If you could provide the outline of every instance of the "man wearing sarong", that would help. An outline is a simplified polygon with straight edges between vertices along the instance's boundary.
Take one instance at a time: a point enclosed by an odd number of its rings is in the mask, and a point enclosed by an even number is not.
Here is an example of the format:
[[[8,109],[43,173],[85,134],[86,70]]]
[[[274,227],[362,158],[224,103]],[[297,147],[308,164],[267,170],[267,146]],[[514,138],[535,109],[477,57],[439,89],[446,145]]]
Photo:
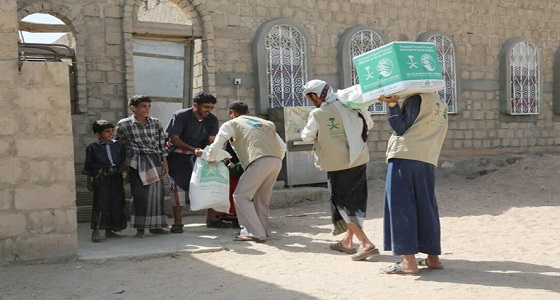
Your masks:
[[[432,269],[441,269],[442,265],[439,259],[441,252],[441,236],[438,207],[435,195],[435,170],[448,127],[447,105],[436,93],[409,95],[399,107],[398,96],[386,97],[382,95],[379,101],[388,102],[390,113],[388,121],[393,131],[388,143],[386,154],[388,165],[385,193],[384,222],[384,250],[393,252],[393,255],[403,255],[403,260],[382,270],[385,274],[418,274],[418,265]],[[415,255],[420,252],[427,254],[427,258],[416,262]]]
[[[163,228],[167,228],[166,216],[164,212],[164,184],[161,178],[167,174],[168,170],[165,147],[165,137],[161,123],[158,119],[150,117],[151,99],[147,96],[135,95],[129,101],[129,107],[133,113],[130,117],[122,119],[116,124],[116,139],[122,141],[126,149],[127,157],[130,161],[128,175],[133,200],[130,215],[132,227],[137,229],[136,237],[141,238],[145,236],[145,229],[149,229],[150,233],[157,234],[170,233]]]
[[[366,109],[354,110],[346,108],[338,99],[329,84],[321,80],[312,80],[305,84],[303,92],[307,99],[317,107],[310,112],[308,121],[301,133],[302,140],[308,142],[314,141],[314,151],[315,165],[319,169],[327,172],[329,195],[331,205],[332,221],[334,226],[333,235],[345,234],[341,241],[330,244],[332,250],[352,254],[351,259],[357,261],[364,260],[380,252],[363,231],[363,224],[366,212],[368,193],[366,171],[366,164],[369,160],[369,152],[367,144],[367,137],[369,129],[373,127],[373,121]],[[353,244],[354,235],[358,239],[360,246],[357,251]]]

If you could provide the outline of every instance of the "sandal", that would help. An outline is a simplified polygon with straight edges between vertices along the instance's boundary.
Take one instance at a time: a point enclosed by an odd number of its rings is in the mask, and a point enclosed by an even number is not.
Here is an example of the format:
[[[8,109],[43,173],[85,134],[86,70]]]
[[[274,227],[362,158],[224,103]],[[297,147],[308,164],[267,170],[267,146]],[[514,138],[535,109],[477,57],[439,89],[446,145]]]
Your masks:
[[[176,233],[178,234],[183,233],[183,224],[173,224],[170,229],[171,234],[172,233]]]
[[[217,219],[219,220],[212,221],[206,225],[208,229],[209,228],[232,228],[232,224],[233,225],[231,221],[226,221],[221,219]]]
[[[414,272],[408,271],[403,270],[401,266],[400,267],[400,262],[399,262],[392,265],[382,269],[380,271],[385,274],[394,275],[392,274],[399,275],[418,275],[418,272]]]
[[[342,245],[342,241],[337,241],[339,242],[329,244],[330,249],[336,251],[342,252],[348,254],[352,254],[356,253],[356,248],[346,248]]]
[[[353,254],[351,258],[354,261],[361,261],[366,259],[372,256],[377,255],[380,253],[378,249],[375,246],[367,250],[362,249],[361,246],[357,253]]]
[[[249,236],[244,236],[238,235],[232,240],[235,241],[248,241],[246,242],[252,241],[258,243],[265,243],[266,241],[266,239],[260,239],[255,237]]]

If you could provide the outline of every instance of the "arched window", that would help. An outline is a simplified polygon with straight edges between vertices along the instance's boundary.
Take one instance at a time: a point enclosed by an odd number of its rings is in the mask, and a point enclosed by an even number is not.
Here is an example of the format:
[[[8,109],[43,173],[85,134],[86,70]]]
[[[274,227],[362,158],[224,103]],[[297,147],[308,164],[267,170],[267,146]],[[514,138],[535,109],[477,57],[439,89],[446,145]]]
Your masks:
[[[454,45],[450,38],[442,33],[433,31],[421,34],[416,41],[423,42],[430,42],[435,45],[437,54],[442,66],[442,70],[445,83],[445,89],[438,92],[440,96],[448,105],[448,113],[459,113],[459,102],[460,94],[459,83],[457,76],[459,74],[456,62],[455,51]]]
[[[504,45],[500,53],[500,78],[501,88],[500,93],[502,113],[514,115],[531,115],[540,113],[541,78],[540,73],[540,57],[539,50],[531,41],[521,38],[510,38]]]
[[[341,88],[346,88],[360,83],[357,74],[356,69],[353,63],[353,57],[372,50],[385,44],[385,40],[383,36],[374,29],[368,26],[357,26],[347,30],[342,36],[339,46],[339,70],[341,70],[340,85]],[[372,105],[367,109],[373,114],[383,114],[387,112],[386,103],[379,102]]]
[[[253,58],[256,63],[257,89],[257,109],[259,113],[266,113],[267,108],[295,106],[309,106],[307,99],[302,95],[303,87],[308,77],[308,64],[307,37],[303,27],[290,20],[281,19],[267,22],[261,25],[255,37],[253,48]]]

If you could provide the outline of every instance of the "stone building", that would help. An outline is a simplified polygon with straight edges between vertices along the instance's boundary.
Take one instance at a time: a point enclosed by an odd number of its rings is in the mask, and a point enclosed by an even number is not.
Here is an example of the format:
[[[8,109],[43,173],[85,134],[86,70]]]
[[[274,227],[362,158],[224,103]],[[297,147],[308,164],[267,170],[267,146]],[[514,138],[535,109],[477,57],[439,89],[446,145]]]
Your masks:
[[[93,141],[90,124],[100,118],[116,121],[127,114],[126,99],[134,94],[149,94],[154,100],[152,113],[165,121],[175,109],[190,106],[193,93],[205,89],[218,97],[217,117],[222,121],[227,120],[227,107],[230,102],[239,99],[247,102],[255,113],[271,117],[269,108],[306,105],[300,89],[307,80],[317,78],[326,80],[336,88],[344,88],[357,83],[351,57],[393,41],[423,41],[436,43],[447,85],[441,94],[448,103],[449,129],[443,151],[445,159],[452,162],[463,157],[538,152],[555,152],[560,142],[560,72],[560,21],[556,17],[560,10],[558,1],[504,0],[447,0],[316,0],[306,1],[284,0],[89,0],[0,0],[2,17],[2,57],[17,57],[16,43],[18,20],[35,13],[48,13],[64,21],[66,29],[73,37],[74,52],[68,113],[56,112],[62,118],[71,117],[75,169],[79,174],[86,144]],[[14,187],[33,183],[20,176],[0,185],[0,244],[1,256],[10,261],[27,251],[25,247],[41,247],[29,238],[37,232],[33,224],[47,221],[47,217],[35,218],[33,212],[44,216],[52,207],[30,202],[21,207],[17,201],[26,202]],[[369,140],[372,158],[381,164],[390,130],[386,122],[386,107],[377,105],[370,108],[376,123]],[[2,162],[2,178],[17,170],[13,156],[25,159],[24,150],[17,147],[16,132],[0,134],[0,159],[10,159],[14,169],[7,169]],[[6,92],[7,87],[19,82],[17,70],[1,73],[2,100],[6,109],[15,110],[28,92],[17,94]],[[60,258],[75,253],[75,244],[67,242]],[[61,148],[45,141],[50,150],[61,150],[61,157],[69,158]],[[76,207],[54,204],[65,208],[64,214],[74,214]],[[46,254],[22,258],[27,260],[53,257]],[[41,85],[44,77],[34,77],[33,85]],[[75,223],[64,229],[75,234]],[[370,172],[380,172],[380,168],[370,168]]]

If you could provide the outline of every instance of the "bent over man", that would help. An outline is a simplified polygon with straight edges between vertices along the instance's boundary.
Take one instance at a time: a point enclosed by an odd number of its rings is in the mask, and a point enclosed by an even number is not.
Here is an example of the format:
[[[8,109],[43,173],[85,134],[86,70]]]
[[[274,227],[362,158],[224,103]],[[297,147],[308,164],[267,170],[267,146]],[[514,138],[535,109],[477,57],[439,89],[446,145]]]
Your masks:
[[[244,171],[233,194],[234,201],[241,231],[234,241],[246,241],[265,242],[268,235],[268,227],[269,205],[273,187],[281,168],[286,149],[285,143],[276,132],[276,128],[273,122],[252,116],[248,116],[248,106],[242,102],[234,102],[229,107],[229,115],[231,119],[221,126],[215,140],[209,148],[208,162],[212,164],[217,163],[215,159],[219,149],[223,147],[224,143],[229,140],[243,167]]]

